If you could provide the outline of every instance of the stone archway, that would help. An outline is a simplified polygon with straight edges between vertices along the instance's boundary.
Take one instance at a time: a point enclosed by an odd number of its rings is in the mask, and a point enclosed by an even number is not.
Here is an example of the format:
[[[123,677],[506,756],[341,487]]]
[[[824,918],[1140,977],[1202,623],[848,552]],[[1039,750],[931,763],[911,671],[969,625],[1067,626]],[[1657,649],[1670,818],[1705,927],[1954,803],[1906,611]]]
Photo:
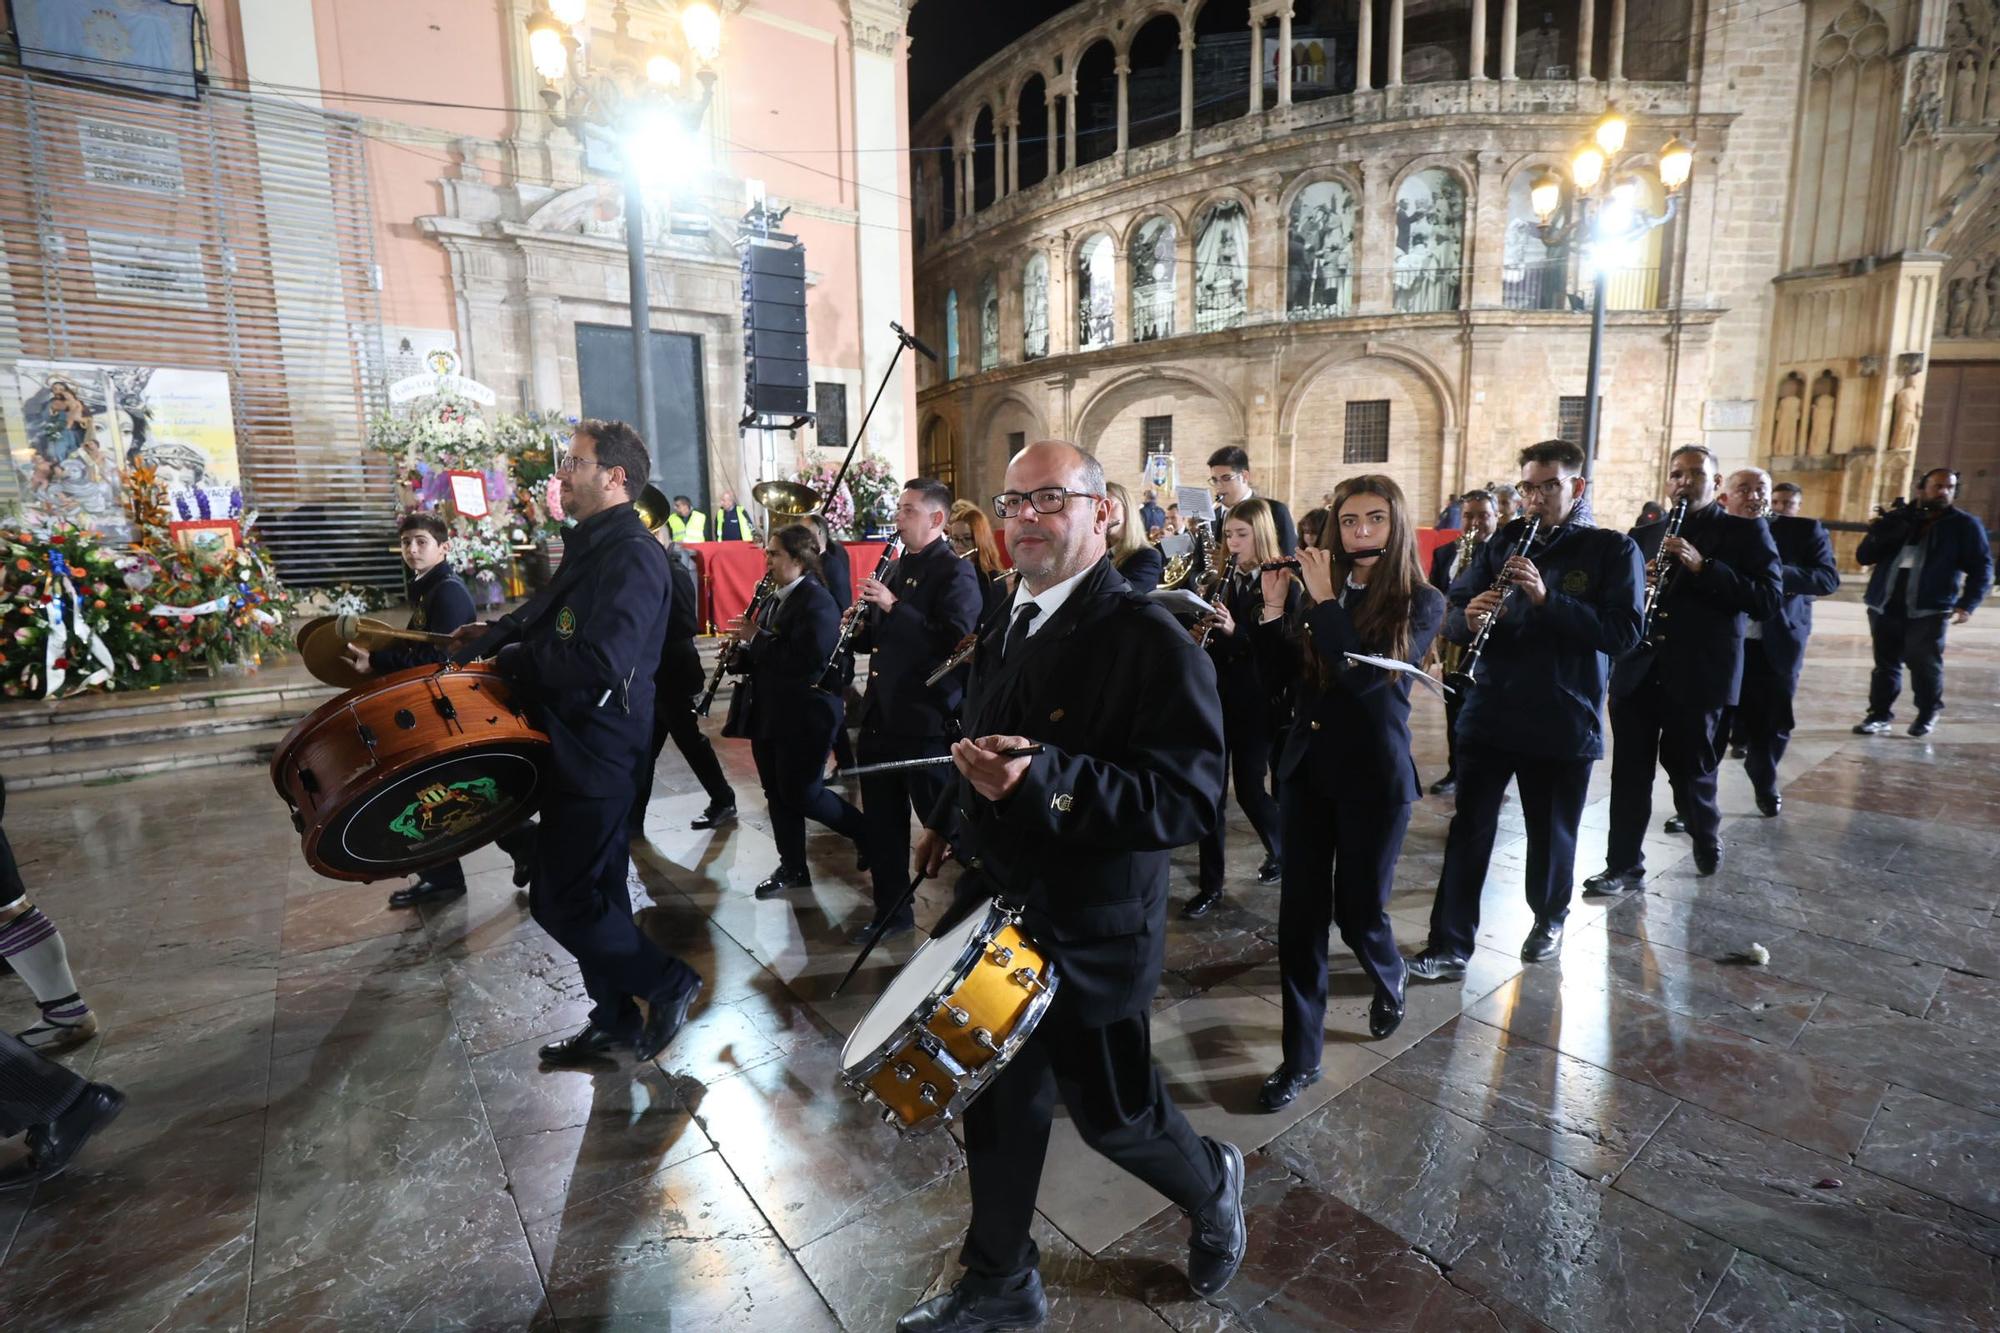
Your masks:
[[[1171,448],[1182,485],[1205,485],[1207,457],[1220,447],[1245,444],[1241,409],[1225,390],[1176,373],[1147,371],[1111,382],[1091,398],[1078,419],[1077,443],[1098,458],[1108,478],[1138,489],[1144,485],[1147,420],[1164,418],[1170,421]]]
[[[1343,478],[1370,472],[1388,475],[1404,490],[1415,523],[1426,524],[1439,508],[1444,437],[1453,415],[1434,384],[1406,362],[1378,354],[1322,362],[1294,391],[1285,414],[1293,439],[1295,508],[1310,509]],[[1386,413],[1386,438],[1371,434]]]

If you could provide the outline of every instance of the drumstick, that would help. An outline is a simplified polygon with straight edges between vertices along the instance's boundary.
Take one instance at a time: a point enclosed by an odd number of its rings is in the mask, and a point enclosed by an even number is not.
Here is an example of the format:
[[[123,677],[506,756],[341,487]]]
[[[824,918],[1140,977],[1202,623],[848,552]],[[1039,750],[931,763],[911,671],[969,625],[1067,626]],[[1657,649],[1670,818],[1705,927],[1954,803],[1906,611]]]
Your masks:
[[[882,762],[838,770],[827,780],[835,781],[882,773],[949,764],[953,762],[952,755],[946,755]],[[1006,758],[1029,757],[1043,752],[1044,745],[1036,744],[994,752],[996,756]]]
[[[432,646],[444,646],[452,643],[452,636],[405,629],[371,626],[364,630],[360,624],[360,618],[352,614],[341,614],[334,619],[334,630],[343,642],[351,642],[364,633],[374,638],[421,643]]]
[[[888,913],[884,914],[873,924],[871,931],[860,952],[840,982],[833,989],[829,998],[837,997],[846,984],[853,978],[879,941],[888,924],[911,901],[920,885],[930,876],[928,870],[919,870],[902,899]]]

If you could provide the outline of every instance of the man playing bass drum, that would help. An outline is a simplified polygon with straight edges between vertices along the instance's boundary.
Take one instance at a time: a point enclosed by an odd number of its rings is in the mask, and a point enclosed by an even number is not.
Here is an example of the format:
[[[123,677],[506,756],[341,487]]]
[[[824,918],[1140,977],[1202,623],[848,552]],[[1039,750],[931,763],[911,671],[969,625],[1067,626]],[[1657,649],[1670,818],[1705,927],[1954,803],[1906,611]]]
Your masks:
[[[1777,611],[1782,593],[1779,556],[1770,533],[1761,521],[1732,517],[1715,501],[1720,475],[1713,453],[1703,445],[1684,445],[1670,458],[1669,501],[1688,505],[1679,535],[1667,535],[1671,522],[1644,525],[1630,534],[1651,566],[1649,579],[1662,581],[1646,638],[1615,663],[1610,682],[1610,715],[1614,744],[1607,867],[1584,882],[1587,897],[1612,897],[1644,887],[1643,839],[1650,819],[1656,764],[1666,767],[1677,809],[1694,841],[1694,862],[1699,875],[1713,875],[1721,861],[1717,783],[1723,713],[1739,700],[1746,616],[1761,621]]]
[[[962,739],[951,749],[958,773],[916,848],[919,866],[935,872],[945,856],[947,826],[958,823],[969,879],[1023,908],[1022,926],[1050,956],[1058,979],[1052,1003],[1015,1058],[967,1110],[964,1126],[972,1209],[959,1284],[901,1316],[900,1333],[938,1333],[1034,1326],[1047,1315],[1030,1228],[1057,1096],[1083,1140],[1192,1215],[1189,1280],[1198,1297],[1215,1296],[1237,1271],[1245,1251],[1242,1153],[1196,1134],[1171,1098],[1150,1056],[1150,1005],[1163,970],[1169,852],[1198,839],[1217,817],[1224,783],[1221,725],[1212,668],[1169,614],[1133,593],[1105,556],[1109,512],[1101,464],[1071,444],[1044,440],[1014,456],[995,502],[1020,579],[1006,621],[988,628],[973,659]],[[1045,748],[1033,756],[1005,757],[1033,741]]]
[[[1496,618],[1457,718],[1458,788],[1425,950],[1409,962],[1409,973],[1423,980],[1461,980],[1474,947],[1482,895],[1507,783],[1517,782],[1527,829],[1526,895],[1536,922],[1520,954],[1526,962],[1556,958],[1574,886],[1575,847],[1592,767],[1604,752],[1600,713],[1612,659],[1634,647],[1639,637],[1644,570],[1637,546],[1623,534],[1595,528],[1577,514],[1586,490],[1580,446],[1557,438],[1531,445],[1519,454],[1527,517],[1540,520],[1543,537],[1531,557],[1514,551],[1528,519],[1514,520],[1487,542],[1452,585],[1443,633],[1455,642],[1469,643],[1488,617]]]

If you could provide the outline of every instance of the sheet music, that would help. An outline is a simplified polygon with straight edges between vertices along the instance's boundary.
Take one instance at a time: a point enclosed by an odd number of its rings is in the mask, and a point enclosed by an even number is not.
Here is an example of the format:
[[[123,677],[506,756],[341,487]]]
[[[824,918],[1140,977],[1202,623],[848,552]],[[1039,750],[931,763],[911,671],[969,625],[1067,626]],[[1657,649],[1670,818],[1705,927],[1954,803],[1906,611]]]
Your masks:
[[[1343,655],[1350,662],[1374,666],[1385,670],[1407,674],[1427,687],[1442,700],[1446,697],[1444,686],[1420,667],[1399,660],[1350,652]]]
[[[1184,588],[1156,589],[1147,595],[1149,600],[1161,605],[1173,615],[1198,618],[1209,613],[1212,609],[1209,603],[1198,595]]]

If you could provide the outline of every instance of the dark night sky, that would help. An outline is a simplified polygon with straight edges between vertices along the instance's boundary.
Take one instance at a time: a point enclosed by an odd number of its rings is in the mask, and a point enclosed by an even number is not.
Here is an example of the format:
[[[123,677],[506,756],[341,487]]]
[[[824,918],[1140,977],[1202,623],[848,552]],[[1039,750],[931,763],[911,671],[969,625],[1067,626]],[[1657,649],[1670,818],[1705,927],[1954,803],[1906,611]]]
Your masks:
[[[919,0],[912,12],[907,26],[913,40],[909,64],[910,109],[913,121],[971,70],[1004,48],[1006,44],[1071,6],[1077,0]]]

